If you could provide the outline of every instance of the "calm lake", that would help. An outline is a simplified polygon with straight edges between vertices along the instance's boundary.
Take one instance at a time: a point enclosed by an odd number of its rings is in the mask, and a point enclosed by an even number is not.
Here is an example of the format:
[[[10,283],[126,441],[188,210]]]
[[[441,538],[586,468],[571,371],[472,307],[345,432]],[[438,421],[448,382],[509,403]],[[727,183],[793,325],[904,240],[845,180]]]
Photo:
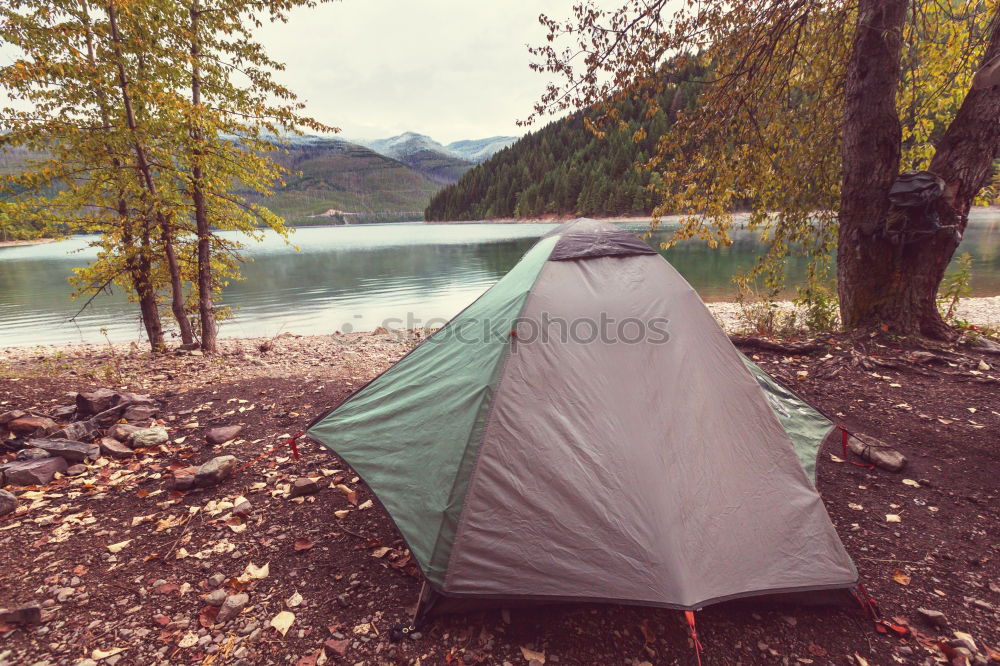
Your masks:
[[[550,224],[479,224],[433,225],[414,223],[344,227],[300,228],[291,237],[297,251],[274,234],[248,246],[243,280],[226,288],[224,301],[236,309],[236,317],[223,325],[221,335],[231,337],[268,336],[286,332],[317,334],[388,327],[436,326],[457,313],[509,270],[540,235],[555,226]],[[122,292],[100,296],[75,322],[69,322],[82,303],[70,300],[69,274],[95,256],[86,236],[67,240],[43,245],[0,248],[0,346],[104,342],[103,328],[112,341],[136,340],[142,336],[136,307],[128,304]],[[733,299],[731,274],[752,265],[761,247],[749,234],[741,234],[732,246],[714,251],[693,240],[663,253],[707,301]],[[973,295],[1000,294],[1000,212],[993,210],[974,211],[960,250],[973,255]],[[792,260],[788,268],[792,282],[802,273],[803,263]],[[648,241],[654,245],[669,235],[663,230]],[[642,222],[624,225],[637,232],[647,228]]]

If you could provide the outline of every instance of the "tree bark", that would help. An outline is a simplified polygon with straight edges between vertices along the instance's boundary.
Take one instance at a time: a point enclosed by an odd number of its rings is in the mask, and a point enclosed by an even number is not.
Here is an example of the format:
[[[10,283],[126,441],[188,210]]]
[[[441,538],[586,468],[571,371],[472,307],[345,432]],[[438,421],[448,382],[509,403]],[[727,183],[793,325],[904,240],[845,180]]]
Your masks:
[[[194,334],[185,309],[182,279],[173,243],[172,225],[162,214],[160,218],[161,230],[161,240],[163,244],[171,282],[171,308],[178,325],[182,343],[188,345],[194,343]]]
[[[855,39],[845,87],[842,194],[838,246],[838,285],[843,323],[848,328],[872,328],[883,326],[896,333],[953,341],[958,335],[942,318],[935,303],[940,283],[964,232],[971,203],[992,172],[992,161],[1000,149],[1000,89],[986,76],[978,76],[957,114],[939,142],[929,170],[945,180],[945,192],[936,205],[942,227],[937,233],[908,244],[896,245],[879,233],[889,213],[888,191],[899,167],[900,139],[899,121],[894,102],[899,80],[901,32],[906,12],[906,0],[861,0]],[[1000,56],[999,9],[991,24],[984,65]]]
[[[152,269],[149,220],[145,219],[140,222],[140,242],[136,257],[127,256],[126,261],[133,276],[133,284],[138,297],[142,319],[153,351],[157,352],[162,351],[165,346],[155,287],[152,278]],[[133,111],[127,76],[125,71],[121,46],[121,37],[117,21],[117,11],[113,2],[109,2],[106,8],[112,39],[118,81],[129,129],[133,136],[139,170],[146,179],[148,184],[152,182],[143,147],[137,138],[135,117]],[[119,200],[119,213],[128,213],[123,201]],[[131,253],[127,247],[127,254]]]
[[[213,353],[217,351],[217,334],[214,307],[212,271],[211,262],[211,232],[209,227],[207,206],[202,183],[203,176],[201,160],[201,152],[202,133],[198,124],[199,120],[194,118],[191,124],[191,137],[193,141],[192,160],[192,179],[191,183],[198,240],[197,245],[199,308],[201,327],[201,345],[204,352]],[[195,116],[201,103],[200,44],[200,16],[201,12],[199,0],[193,0],[190,11],[192,40],[190,49],[192,64],[191,93]]]

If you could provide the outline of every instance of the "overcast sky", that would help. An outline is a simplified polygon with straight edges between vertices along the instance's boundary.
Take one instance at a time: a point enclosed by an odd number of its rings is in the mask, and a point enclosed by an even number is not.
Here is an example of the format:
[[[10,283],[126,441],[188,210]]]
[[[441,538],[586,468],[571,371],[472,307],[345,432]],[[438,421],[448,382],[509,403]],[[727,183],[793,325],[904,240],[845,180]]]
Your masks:
[[[408,130],[428,134],[442,143],[498,135],[519,135],[525,131],[514,122],[527,116],[545,88],[546,76],[530,70],[526,45],[544,43],[546,33],[537,20],[539,12],[568,18],[573,0],[345,0],[295,12],[287,24],[269,25],[260,32],[260,39],[275,58],[288,64],[280,78],[308,103],[308,111],[320,120],[342,128],[344,137],[370,139],[394,135]]]
[[[536,19],[543,12],[555,17],[570,17],[573,0],[345,0],[295,10],[286,24],[266,25],[257,36],[272,57],[288,66],[277,78],[308,104],[307,113],[326,123],[341,128],[343,137],[350,139],[385,138],[408,130],[427,134],[441,142],[525,133],[515,122],[528,116],[545,87],[546,76],[529,70],[528,44],[543,44],[546,32]],[[10,63],[17,54],[0,42],[0,62]]]

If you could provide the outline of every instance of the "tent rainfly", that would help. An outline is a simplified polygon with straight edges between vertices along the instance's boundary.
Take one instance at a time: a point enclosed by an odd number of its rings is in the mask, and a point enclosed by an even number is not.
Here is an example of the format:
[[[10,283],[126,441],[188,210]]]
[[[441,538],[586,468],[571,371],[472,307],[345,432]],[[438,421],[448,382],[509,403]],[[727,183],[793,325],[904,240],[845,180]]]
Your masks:
[[[417,616],[469,607],[529,601],[611,602],[690,610],[737,598],[790,594],[803,600],[856,587],[858,576],[812,483],[818,447],[835,429],[827,419],[770,378],[735,349],[694,290],[669,263],[637,237],[608,223],[582,219],[561,225],[540,240],[503,279],[403,359],[312,424],[305,434],[336,452],[364,479],[392,518],[426,579]]]

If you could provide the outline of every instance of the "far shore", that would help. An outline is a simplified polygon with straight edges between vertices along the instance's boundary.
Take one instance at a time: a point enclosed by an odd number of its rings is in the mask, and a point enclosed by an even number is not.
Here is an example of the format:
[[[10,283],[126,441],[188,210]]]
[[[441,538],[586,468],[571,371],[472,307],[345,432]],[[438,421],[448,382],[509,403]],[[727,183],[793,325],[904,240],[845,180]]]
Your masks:
[[[51,243],[60,240],[56,238],[40,238],[36,239],[14,240],[0,240],[0,248],[35,245]]]

